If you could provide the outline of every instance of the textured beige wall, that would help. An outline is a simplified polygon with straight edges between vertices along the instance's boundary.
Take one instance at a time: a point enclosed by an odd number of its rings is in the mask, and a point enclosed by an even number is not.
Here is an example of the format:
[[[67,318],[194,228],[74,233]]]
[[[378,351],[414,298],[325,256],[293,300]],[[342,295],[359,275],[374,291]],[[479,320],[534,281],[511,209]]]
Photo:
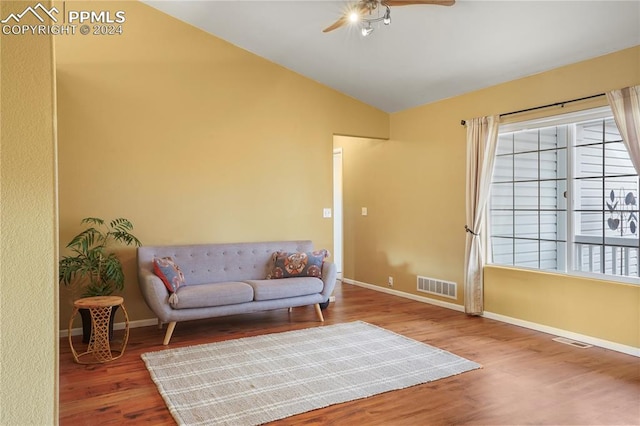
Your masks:
[[[387,287],[387,276],[394,276],[394,289],[423,296],[416,290],[416,274],[459,283],[458,305],[463,303],[466,141],[466,129],[459,124],[461,119],[516,110],[594,94],[608,90],[640,83],[640,46],[608,55],[391,115],[391,139],[387,141],[335,137],[335,144],[343,147],[345,202],[345,278]],[[492,312],[534,322],[545,317],[543,324],[640,348],[638,331],[640,286],[623,286],[614,283],[581,279],[519,271],[502,272],[492,271],[486,276],[485,289],[486,309]],[[563,112],[606,104],[605,97],[591,101],[568,105]],[[539,111],[537,116],[558,114],[558,108]],[[622,319],[637,326],[620,327]],[[368,217],[361,216],[361,207],[368,207]],[[599,305],[599,310],[574,308]],[[549,300],[550,294],[558,294],[559,299]],[[609,296],[602,299],[603,287]],[[517,275],[519,284],[512,283]]]
[[[332,206],[332,138],[334,133],[388,137],[390,116],[223,41],[138,2],[110,2],[107,7],[127,12],[123,36],[58,38],[56,48],[59,128],[60,242],[64,246],[79,228],[79,220],[87,215],[108,218],[123,216],[133,221],[136,235],[147,245],[161,244],[311,239],[317,247],[332,248],[332,220],[322,218],[322,208]],[[122,250],[126,279],[125,301],[132,320],[153,318],[138,291],[134,249]],[[64,328],[70,312],[71,297],[62,289],[60,327]],[[74,6],[81,10],[83,3],[74,2]]]
[[[44,425],[57,424],[57,397],[58,319],[56,207],[55,191],[55,118],[53,40],[49,36],[3,36],[0,40],[1,75],[0,87],[0,266],[0,425]],[[26,2],[0,2],[0,16],[4,17],[13,12],[23,12]]]

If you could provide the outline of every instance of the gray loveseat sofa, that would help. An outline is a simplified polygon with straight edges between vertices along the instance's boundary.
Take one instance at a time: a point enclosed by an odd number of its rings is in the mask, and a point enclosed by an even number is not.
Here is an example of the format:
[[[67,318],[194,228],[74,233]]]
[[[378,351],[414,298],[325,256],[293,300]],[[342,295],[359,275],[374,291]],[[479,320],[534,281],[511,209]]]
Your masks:
[[[158,318],[159,324],[168,323],[163,345],[168,345],[177,322],[275,309],[314,305],[319,320],[324,321],[320,305],[328,301],[336,283],[336,264],[324,261],[321,278],[311,277],[299,277],[276,279],[265,279],[272,264],[272,256],[275,251],[296,252],[309,252],[313,250],[312,241],[281,241],[248,243],[163,246],[144,246],[138,248],[138,273],[141,292],[148,306]],[[186,284],[177,290],[178,302],[172,306],[169,302],[170,294],[162,281],[154,272],[153,257],[171,257],[183,272]]]

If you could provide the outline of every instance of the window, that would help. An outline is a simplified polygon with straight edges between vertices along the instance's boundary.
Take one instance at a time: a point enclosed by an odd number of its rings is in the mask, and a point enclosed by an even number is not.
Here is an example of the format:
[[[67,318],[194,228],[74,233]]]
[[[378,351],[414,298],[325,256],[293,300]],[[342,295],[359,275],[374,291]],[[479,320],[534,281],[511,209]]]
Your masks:
[[[498,141],[493,179],[491,187],[489,226],[493,264],[506,265],[577,274],[603,274],[624,281],[640,282],[639,256],[640,252],[638,200],[639,188],[638,177],[613,119],[611,110],[607,107],[542,120],[501,126]]]

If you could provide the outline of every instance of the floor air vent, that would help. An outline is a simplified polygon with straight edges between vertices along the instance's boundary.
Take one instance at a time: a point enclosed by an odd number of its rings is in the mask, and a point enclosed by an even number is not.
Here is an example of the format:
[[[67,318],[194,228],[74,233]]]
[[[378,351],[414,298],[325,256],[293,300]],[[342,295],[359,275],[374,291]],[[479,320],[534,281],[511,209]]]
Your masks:
[[[561,337],[557,337],[552,339],[554,341],[572,346],[579,348],[584,349],[592,347],[592,345],[585,343],[572,340],[567,338]]]
[[[453,299],[457,299],[457,284],[453,282],[444,281],[428,277],[418,276],[417,279],[417,291],[432,294]]]

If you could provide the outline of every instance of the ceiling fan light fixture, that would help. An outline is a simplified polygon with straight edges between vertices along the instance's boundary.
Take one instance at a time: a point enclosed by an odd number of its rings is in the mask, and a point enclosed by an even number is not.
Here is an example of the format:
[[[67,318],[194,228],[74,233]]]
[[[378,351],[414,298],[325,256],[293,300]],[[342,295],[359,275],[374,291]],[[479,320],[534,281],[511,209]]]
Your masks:
[[[386,11],[384,15],[383,20],[384,25],[390,25],[391,21],[390,13],[390,9],[387,5],[386,7]]]
[[[322,30],[325,34],[350,23],[354,24],[360,22],[361,35],[365,36],[369,35],[373,30],[372,23],[378,24],[381,22],[386,26],[391,25],[390,7],[398,6],[421,5],[432,5],[451,6],[455,4],[455,0],[349,0],[354,3],[338,20],[328,27]]]

